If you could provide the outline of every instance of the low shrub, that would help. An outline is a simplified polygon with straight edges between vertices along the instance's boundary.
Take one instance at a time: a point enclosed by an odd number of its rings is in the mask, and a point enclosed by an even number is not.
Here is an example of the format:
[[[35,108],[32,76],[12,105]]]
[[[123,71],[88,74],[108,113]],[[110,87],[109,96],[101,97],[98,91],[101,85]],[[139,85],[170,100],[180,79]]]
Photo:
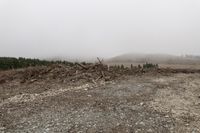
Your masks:
[[[156,64],[145,62],[147,63],[143,64],[143,69],[145,69],[158,68],[159,67],[158,64]]]

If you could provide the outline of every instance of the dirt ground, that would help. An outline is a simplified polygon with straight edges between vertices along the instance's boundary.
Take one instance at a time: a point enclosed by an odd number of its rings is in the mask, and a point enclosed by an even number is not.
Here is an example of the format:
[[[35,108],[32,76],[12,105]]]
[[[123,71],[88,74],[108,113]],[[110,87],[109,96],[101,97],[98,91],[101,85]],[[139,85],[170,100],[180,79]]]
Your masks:
[[[128,76],[111,81],[100,81],[96,83],[81,83],[74,85],[70,85],[64,82],[54,82],[47,80],[39,80],[32,82],[21,83],[18,79],[0,84],[0,132],[4,133],[11,132],[19,133],[24,132],[50,132],[89,133],[101,132],[116,133],[132,132],[135,133],[200,133],[200,74],[195,73],[191,74],[148,74]]]

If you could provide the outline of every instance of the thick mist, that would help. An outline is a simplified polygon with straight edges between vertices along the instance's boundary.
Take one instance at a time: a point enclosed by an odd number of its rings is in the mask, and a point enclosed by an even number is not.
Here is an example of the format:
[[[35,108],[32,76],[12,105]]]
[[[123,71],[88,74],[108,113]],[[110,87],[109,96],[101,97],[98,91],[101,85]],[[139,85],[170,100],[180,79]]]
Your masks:
[[[185,54],[200,54],[200,0],[0,0],[0,56],[14,56],[50,58],[50,57],[83,58],[90,58],[98,56],[106,58],[125,53],[137,52],[138,53],[165,53],[178,55]]]

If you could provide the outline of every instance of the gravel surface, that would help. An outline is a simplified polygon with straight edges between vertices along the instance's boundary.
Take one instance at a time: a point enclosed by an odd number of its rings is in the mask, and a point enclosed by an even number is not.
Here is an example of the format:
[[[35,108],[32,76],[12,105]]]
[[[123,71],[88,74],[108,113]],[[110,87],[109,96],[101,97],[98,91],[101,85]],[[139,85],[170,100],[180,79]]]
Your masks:
[[[145,74],[141,76],[128,76],[124,79],[106,82],[101,81],[95,84],[91,83],[78,84],[75,86],[70,86],[63,83],[42,81],[38,81],[31,83],[22,84],[16,80],[0,84],[0,132],[9,132],[13,133],[30,132],[42,132],[51,133],[55,132],[84,133],[106,132],[111,133],[133,132],[134,133],[172,133],[176,132],[183,133],[199,133],[200,131],[200,74],[181,74],[159,75]]]

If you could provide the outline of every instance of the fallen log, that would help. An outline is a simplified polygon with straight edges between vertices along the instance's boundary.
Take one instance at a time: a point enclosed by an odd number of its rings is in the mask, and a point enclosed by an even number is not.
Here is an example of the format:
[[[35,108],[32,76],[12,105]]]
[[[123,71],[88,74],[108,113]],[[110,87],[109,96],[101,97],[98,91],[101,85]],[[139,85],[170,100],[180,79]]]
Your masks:
[[[89,68],[79,63],[75,63],[84,69],[87,70]]]

